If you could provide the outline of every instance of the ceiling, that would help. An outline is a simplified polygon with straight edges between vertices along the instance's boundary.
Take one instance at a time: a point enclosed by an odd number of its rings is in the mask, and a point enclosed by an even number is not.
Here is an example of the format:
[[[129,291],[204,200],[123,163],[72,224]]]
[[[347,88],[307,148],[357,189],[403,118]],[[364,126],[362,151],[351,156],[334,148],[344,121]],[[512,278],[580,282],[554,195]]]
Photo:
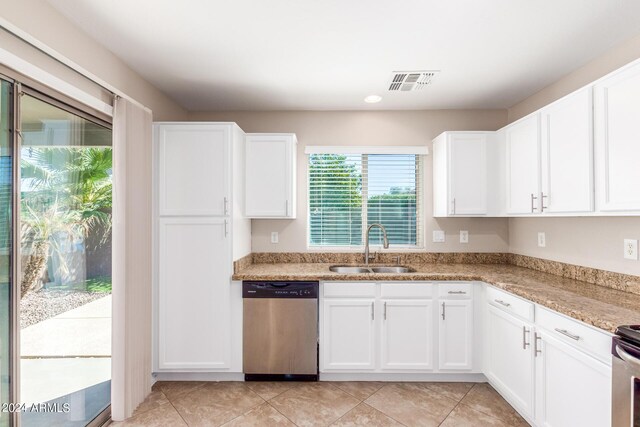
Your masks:
[[[640,33],[640,0],[352,0],[134,0],[47,0],[57,9],[158,88],[189,110],[334,110],[508,108],[622,42]],[[392,72],[401,70],[442,70],[429,87],[417,92],[391,93],[387,91]],[[378,104],[365,104],[362,99],[373,94],[383,96]]]

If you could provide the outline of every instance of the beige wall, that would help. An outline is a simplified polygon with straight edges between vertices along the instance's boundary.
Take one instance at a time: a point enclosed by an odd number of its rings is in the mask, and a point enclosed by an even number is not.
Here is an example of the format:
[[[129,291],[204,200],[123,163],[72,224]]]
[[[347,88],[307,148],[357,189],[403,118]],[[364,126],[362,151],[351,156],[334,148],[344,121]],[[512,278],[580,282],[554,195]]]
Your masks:
[[[149,108],[153,111],[154,120],[182,120],[186,118],[186,110],[170,99],[126,65],[123,61],[79,29],[44,0],[0,0],[1,18],[44,43],[80,66],[132,98]]]
[[[298,138],[298,179],[297,206],[298,218],[294,220],[252,220],[252,250],[256,252],[279,251],[306,251],[307,203],[307,158],[304,153],[305,145],[426,145],[431,146],[431,140],[445,130],[494,130],[504,126],[507,118],[507,110],[479,110],[471,111],[436,110],[432,111],[327,111],[265,112],[212,112],[191,113],[188,120],[235,121],[246,132],[295,132]],[[430,154],[425,160],[425,230],[427,235],[426,250],[442,252],[457,251],[501,252],[508,250],[508,220],[503,218],[495,219],[432,219],[431,158]],[[445,230],[447,242],[431,244],[431,232],[435,229]],[[467,244],[457,243],[459,230],[469,230],[471,241]],[[279,232],[280,244],[270,244],[270,234],[273,230]]]
[[[640,239],[640,217],[630,217],[557,218],[513,218],[509,220],[509,233],[510,251],[516,253],[630,274],[640,274],[640,261],[624,260],[623,255],[623,238]],[[634,60],[640,58],[640,35],[615,47],[607,53],[569,74],[553,84],[510,108],[509,113],[509,122],[514,121]],[[546,232],[546,248],[537,247],[537,233],[542,231]]]

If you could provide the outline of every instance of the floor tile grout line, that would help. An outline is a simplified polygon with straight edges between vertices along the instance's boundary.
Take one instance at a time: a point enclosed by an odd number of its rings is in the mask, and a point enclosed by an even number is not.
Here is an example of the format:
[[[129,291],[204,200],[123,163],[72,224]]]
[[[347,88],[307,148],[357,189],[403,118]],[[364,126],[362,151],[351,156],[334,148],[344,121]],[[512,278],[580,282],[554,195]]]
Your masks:
[[[396,419],[390,415],[381,410],[378,409],[370,405],[363,401],[362,404],[363,404],[379,412],[385,416],[391,419],[401,425],[405,427],[407,427],[407,425]]]
[[[298,426],[298,424],[297,424],[283,413],[270,403],[270,401],[266,401],[267,404],[286,419],[292,423],[293,425]]]
[[[508,421],[496,416],[492,414],[490,414],[480,409],[471,406],[471,405],[461,402],[465,398],[461,399],[459,403],[456,407],[461,404],[462,405],[466,407],[476,411],[482,414],[498,420],[502,422],[508,423]],[[493,390],[493,386],[489,383],[488,382],[484,383],[476,383],[472,388],[472,389],[481,384],[485,384],[492,388]],[[520,417],[524,419],[517,411],[513,406],[507,402],[507,403],[511,409],[512,408],[515,413]],[[471,389],[466,393],[468,394],[471,390]]]
[[[470,393],[473,388],[475,388],[478,383],[474,383],[464,395],[456,404],[442,421],[439,425],[442,425],[451,414],[458,406],[462,404],[462,400]]]
[[[183,421],[186,424],[184,425],[190,426],[190,425],[180,412],[170,400],[169,399],[169,403],[173,408],[179,416]]]

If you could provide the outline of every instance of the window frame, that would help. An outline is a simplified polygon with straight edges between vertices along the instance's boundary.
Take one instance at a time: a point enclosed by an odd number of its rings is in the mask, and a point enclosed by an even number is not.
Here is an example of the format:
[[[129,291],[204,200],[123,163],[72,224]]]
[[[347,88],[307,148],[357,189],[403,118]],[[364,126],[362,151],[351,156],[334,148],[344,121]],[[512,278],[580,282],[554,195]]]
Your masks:
[[[368,203],[363,202],[361,210],[363,218],[362,241],[361,245],[312,245],[310,241],[311,234],[310,183],[310,156],[316,154],[332,154],[336,155],[347,154],[356,154],[363,156],[361,165],[363,182],[362,187],[362,200],[368,200],[368,188],[365,184],[368,180],[368,161],[363,157],[372,154],[380,154],[401,155],[412,154],[416,156],[416,244],[390,244],[389,249],[399,252],[412,252],[426,249],[425,230],[426,209],[425,202],[425,158],[428,154],[426,147],[369,147],[349,146],[343,147],[323,146],[321,147],[307,147],[305,151],[306,159],[307,176],[306,205],[307,211],[305,241],[306,249],[311,252],[360,252],[364,250],[366,228],[368,228],[367,207]],[[384,249],[382,244],[370,243],[369,248],[374,251],[380,251]]]

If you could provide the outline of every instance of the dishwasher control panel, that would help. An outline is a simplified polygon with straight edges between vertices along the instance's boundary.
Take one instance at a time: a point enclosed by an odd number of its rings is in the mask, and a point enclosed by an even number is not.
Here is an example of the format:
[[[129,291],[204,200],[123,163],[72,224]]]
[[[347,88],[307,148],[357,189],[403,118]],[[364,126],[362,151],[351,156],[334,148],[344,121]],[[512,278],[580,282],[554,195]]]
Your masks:
[[[313,299],[318,298],[318,282],[275,281],[244,281],[242,294],[243,298],[306,298]]]

